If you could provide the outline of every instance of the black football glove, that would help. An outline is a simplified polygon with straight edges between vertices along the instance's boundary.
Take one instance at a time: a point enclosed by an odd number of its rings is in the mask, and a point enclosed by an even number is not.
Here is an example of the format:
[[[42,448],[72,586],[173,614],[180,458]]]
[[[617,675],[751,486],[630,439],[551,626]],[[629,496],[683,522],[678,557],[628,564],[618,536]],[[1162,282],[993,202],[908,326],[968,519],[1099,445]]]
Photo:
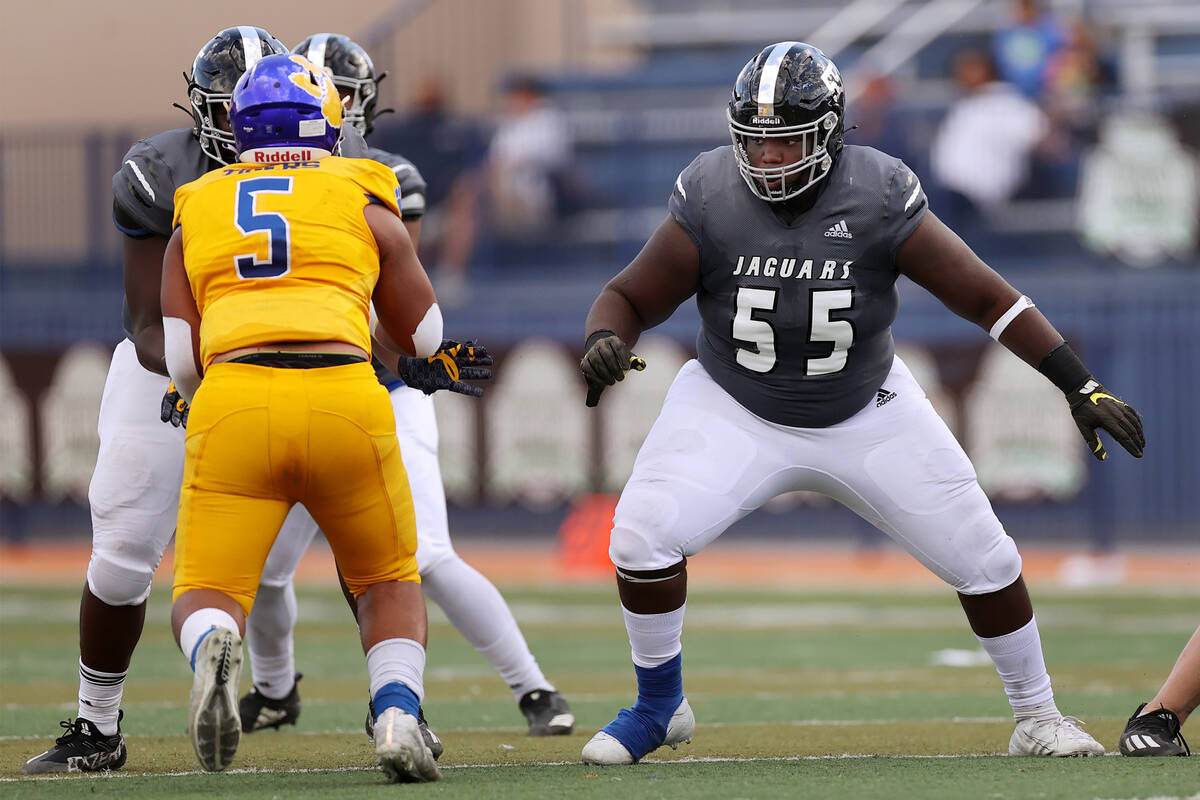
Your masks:
[[[579,366],[589,389],[585,401],[587,407],[596,407],[601,394],[606,387],[624,379],[625,372],[631,369],[642,372],[646,367],[645,361],[632,353],[629,347],[621,338],[611,331],[604,330],[593,333],[589,338],[589,346]]]
[[[483,388],[463,382],[470,380],[490,380],[492,359],[486,348],[471,341],[464,343],[446,339],[432,356],[425,358],[400,356],[396,371],[398,376],[409,386],[430,394],[438,390],[446,390],[476,397],[483,396]]]
[[[1145,440],[1142,422],[1137,412],[1130,406],[1111,393],[1097,381],[1091,379],[1067,395],[1068,401],[1073,419],[1095,457],[1099,460],[1106,460],[1107,454],[1097,434],[1097,429],[1102,429],[1133,456],[1140,459],[1143,455]]]
[[[190,407],[188,403],[182,398],[172,380],[168,386],[161,403],[160,410],[160,418],[162,422],[171,424],[176,427],[186,428]]]

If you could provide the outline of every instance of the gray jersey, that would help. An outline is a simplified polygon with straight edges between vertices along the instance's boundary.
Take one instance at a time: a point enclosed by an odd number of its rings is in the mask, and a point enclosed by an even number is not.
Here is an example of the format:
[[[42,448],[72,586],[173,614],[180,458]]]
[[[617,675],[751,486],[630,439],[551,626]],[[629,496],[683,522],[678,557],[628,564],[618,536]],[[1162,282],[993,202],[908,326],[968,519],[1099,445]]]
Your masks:
[[[916,176],[900,161],[869,147],[845,146],[812,208],[785,225],[768,204],[752,194],[740,176],[731,145],[700,154],[678,177],[669,204],[670,213],[697,244],[701,272],[697,301],[703,324],[697,343],[699,361],[718,384],[747,409],[770,422],[797,427],[825,427],[841,422],[862,409],[880,388],[892,365],[894,347],[890,327],[897,313],[895,252],[927,212],[927,201]]]
[[[123,157],[121,166],[112,180],[115,207],[121,213],[116,225],[122,232],[135,237],[171,236],[174,194],[177,188],[198,178],[221,165],[205,154],[191,128],[181,128],[163,132],[136,142]],[[344,130],[339,154],[348,157],[370,157],[366,143],[356,129],[348,125]],[[423,196],[425,183],[417,174],[416,181]],[[377,159],[391,167],[389,160]]]
[[[426,182],[414,164],[406,158],[375,147],[367,147],[367,157],[391,168],[395,173],[401,189],[400,206],[404,220],[412,220],[420,218],[426,211]]]
[[[426,183],[414,164],[403,157],[375,147],[369,147],[366,156],[393,169],[401,188],[400,205],[403,219],[407,221],[418,219],[425,213],[425,199]],[[377,359],[372,358],[372,365],[381,384],[390,389],[403,384],[402,380],[396,376]]]
[[[114,214],[116,225],[124,234],[139,238],[154,236],[168,237],[172,234],[173,200],[176,189],[221,166],[205,154],[191,128],[182,128],[163,132],[136,142],[124,156],[120,170],[113,176]],[[369,148],[356,128],[345,125],[338,153],[346,157],[370,158],[391,167],[395,172],[401,188],[401,208],[406,219],[418,218],[424,213],[426,184],[416,167],[404,158],[376,148]],[[373,363],[381,383],[390,387],[401,382],[377,361]],[[133,336],[131,315],[126,301],[123,308],[123,327],[128,338]]]

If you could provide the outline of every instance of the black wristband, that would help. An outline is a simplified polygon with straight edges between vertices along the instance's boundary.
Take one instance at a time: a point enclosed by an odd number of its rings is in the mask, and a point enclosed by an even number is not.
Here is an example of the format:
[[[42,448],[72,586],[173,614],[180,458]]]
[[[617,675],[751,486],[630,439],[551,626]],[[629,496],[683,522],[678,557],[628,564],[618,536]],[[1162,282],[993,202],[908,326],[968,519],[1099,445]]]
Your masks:
[[[615,332],[607,329],[600,329],[590,334],[585,341],[585,352],[588,352],[596,342],[604,338],[617,335]]]
[[[395,365],[392,366],[392,372],[398,377],[407,382],[406,375],[408,371],[404,368],[409,360],[409,357],[400,354]]]
[[[1063,341],[1053,349],[1043,358],[1038,367],[1038,371],[1046,377],[1067,396],[1092,379],[1091,374],[1067,343]]]

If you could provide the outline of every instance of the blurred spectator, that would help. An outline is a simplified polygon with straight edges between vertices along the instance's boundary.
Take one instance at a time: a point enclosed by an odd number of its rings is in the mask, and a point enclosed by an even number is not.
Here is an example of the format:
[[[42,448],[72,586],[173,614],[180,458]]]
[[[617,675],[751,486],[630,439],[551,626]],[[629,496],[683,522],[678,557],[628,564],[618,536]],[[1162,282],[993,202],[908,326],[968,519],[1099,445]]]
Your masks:
[[[1068,33],[1062,24],[1042,8],[1039,0],[1013,0],[1012,5],[1012,23],[997,30],[993,39],[993,55],[1000,78],[1016,87],[1027,98],[1040,99],[1046,89],[1047,69],[1053,57],[1069,41]]]
[[[480,122],[453,111],[450,90],[440,77],[430,74],[417,83],[412,107],[396,121],[374,133],[373,143],[390,151],[402,154],[416,165],[428,183],[426,195],[427,206],[420,239],[419,256],[431,275],[443,306],[457,305],[465,299],[467,269],[474,251],[478,226],[478,198],[483,182],[482,168],[487,150],[487,136]]]
[[[1083,20],[1077,20],[1070,26],[1068,38],[1064,46],[1053,54],[1046,65],[1045,76],[1045,107],[1052,116],[1067,123],[1073,128],[1092,125],[1096,122],[1095,113],[1097,95],[1102,84],[1106,82],[1091,29]]]
[[[1092,29],[1084,20],[1079,19],[1070,24],[1067,42],[1051,58],[1047,65],[1045,76],[1046,88],[1043,104],[1055,127],[1061,130],[1069,139],[1069,146],[1077,151],[1095,143],[1100,116],[1101,94],[1116,87],[1115,67],[1111,60],[1102,56]]]
[[[571,180],[569,169],[572,148],[566,120],[562,113],[547,100],[544,86],[534,77],[521,75],[509,78],[504,85],[502,115],[488,150],[488,183],[491,221],[497,233],[504,237],[537,234],[547,229],[561,210]]]
[[[1102,127],[1100,142],[1084,159],[1079,197],[1080,232],[1085,242],[1096,250],[1113,255],[1136,267],[1151,267],[1170,257],[1180,257],[1195,253],[1200,192],[1200,169],[1196,158],[1181,146],[1174,130],[1163,118],[1149,114],[1121,114],[1108,118]]]
[[[954,194],[945,201],[947,216],[955,216],[954,223],[962,224],[972,210],[983,210],[1011,199],[1026,180],[1033,150],[1049,131],[1048,120],[1038,106],[1023,96],[1011,85],[997,80],[992,60],[982,51],[968,50],[956,55],[953,68],[955,80],[965,93],[951,108],[934,137],[931,149],[931,172],[940,185]],[[970,202],[970,207],[964,207],[963,198]]]
[[[847,121],[853,124],[847,132],[852,134],[849,142],[857,145],[868,146],[887,152],[911,165],[914,160],[909,151],[905,125],[897,124],[895,110],[895,88],[893,80],[889,76],[880,74],[863,74],[856,79],[864,87],[847,111]]]

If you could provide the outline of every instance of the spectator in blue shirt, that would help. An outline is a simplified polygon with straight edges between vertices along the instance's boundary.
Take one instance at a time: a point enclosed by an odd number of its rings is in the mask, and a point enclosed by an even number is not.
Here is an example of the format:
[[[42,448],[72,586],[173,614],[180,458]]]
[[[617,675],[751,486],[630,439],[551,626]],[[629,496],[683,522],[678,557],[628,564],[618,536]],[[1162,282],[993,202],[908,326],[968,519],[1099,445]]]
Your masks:
[[[1037,100],[1041,99],[1046,88],[1048,67],[1053,57],[1069,40],[1068,31],[1058,20],[1041,8],[1039,0],[1016,0],[1013,4],[1013,22],[994,33],[993,54],[1001,80],[1016,86],[1026,97]]]

